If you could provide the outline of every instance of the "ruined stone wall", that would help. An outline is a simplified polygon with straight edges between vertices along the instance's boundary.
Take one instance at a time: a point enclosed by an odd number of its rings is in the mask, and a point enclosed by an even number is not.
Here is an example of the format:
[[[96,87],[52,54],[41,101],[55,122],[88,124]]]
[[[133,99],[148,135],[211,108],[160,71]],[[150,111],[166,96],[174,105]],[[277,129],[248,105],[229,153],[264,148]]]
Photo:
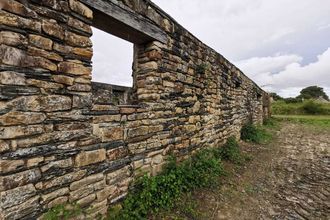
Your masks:
[[[245,122],[250,120],[259,124],[267,114],[268,110],[266,94],[239,70],[222,56],[202,43],[151,2],[144,0],[137,1],[129,0],[112,2],[130,11],[145,17],[166,32],[167,43],[152,41],[145,44],[135,45],[134,82],[131,105],[117,105],[113,102],[101,102],[103,93],[92,92],[91,73],[92,44],[90,39],[93,14],[91,9],[77,0],[30,0],[22,1],[6,0],[0,2],[0,28],[0,178],[0,219],[29,219],[39,217],[50,208],[66,202],[75,202],[86,208],[86,216],[92,217],[106,212],[108,205],[125,196],[131,182],[145,171],[154,174],[160,171],[167,155],[170,151],[183,158],[190,155],[199,148],[219,146],[228,137],[232,135],[239,136],[239,130]]]

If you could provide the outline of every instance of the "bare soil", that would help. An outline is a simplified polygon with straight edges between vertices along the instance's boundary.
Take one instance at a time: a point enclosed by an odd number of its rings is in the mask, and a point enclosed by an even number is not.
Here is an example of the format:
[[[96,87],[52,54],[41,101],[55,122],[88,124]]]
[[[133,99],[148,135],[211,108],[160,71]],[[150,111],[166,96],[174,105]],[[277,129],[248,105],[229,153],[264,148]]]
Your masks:
[[[229,173],[225,178],[221,178],[221,185],[212,189],[198,190],[182,199],[181,203],[175,210],[163,215],[162,219],[194,219],[241,220],[274,219],[278,220],[287,219],[313,219],[330,220],[330,129],[322,129],[290,122],[281,123],[281,129],[276,132],[275,138],[270,144],[260,145],[241,143],[243,151],[252,159],[240,166],[224,164]]]

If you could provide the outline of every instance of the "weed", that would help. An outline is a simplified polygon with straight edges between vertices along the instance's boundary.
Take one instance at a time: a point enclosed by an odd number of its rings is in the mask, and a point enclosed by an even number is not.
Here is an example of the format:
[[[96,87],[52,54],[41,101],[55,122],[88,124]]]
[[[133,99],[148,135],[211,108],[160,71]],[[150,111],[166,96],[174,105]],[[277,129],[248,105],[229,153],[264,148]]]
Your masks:
[[[79,216],[82,212],[82,211],[81,207],[77,204],[62,204],[54,207],[49,210],[48,211],[44,216],[43,219],[46,220],[53,220],[64,219],[64,220]]]
[[[228,139],[225,145],[218,150],[220,150],[220,154],[223,159],[230,161],[234,163],[239,164],[242,162],[243,158],[240,151],[239,146],[234,136],[233,136],[229,138]]]
[[[143,219],[147,217],[149,213],[156,213],[161,209],[166,210],[173,207],[183,192],[187,192],[196,188],[209,186],[215,183],[218,177],[223,174],[223,169],[221,160],[213,149],[205,149],[199,151],[189,159],[179,164],[177,162],[174,157],[171,157],[167,166],[161,174],[153,177],[150,177],[146,175],[138,180],[134,186],[134,190],[127,196],[122,205],[122,209],[114,216],[110,219]]]
[[[272,136],[263,128],[259,126],[256,126],[250,123],[248,123],[244,125],[241,130],[241,138],[242,140],[260,144],[262,143],[266,143],[272,139]]]
[[[203,64],[197,65],[196,69],[196,73],[199,74],[205,74],[208,68],[208,65],[204,63]]]

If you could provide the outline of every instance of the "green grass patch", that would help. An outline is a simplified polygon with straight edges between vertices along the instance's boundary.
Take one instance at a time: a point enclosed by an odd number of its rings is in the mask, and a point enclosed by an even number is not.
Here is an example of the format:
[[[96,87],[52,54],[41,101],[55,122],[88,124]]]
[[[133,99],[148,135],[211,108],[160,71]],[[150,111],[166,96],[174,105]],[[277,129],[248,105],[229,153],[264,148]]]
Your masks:
[[[241,139],[245,141],[254,143],[263,144],[268,143],[272,138],[272,136],[264,127],[251,124],[252,123],[248,123],[244,125],[241,130]],[[268,122],[266,123],[270,124],[268,126],[272,123]]]
[[[132,190],[122,204],[120,210],[117,206],[109,211],[108,220],[127,219],[143,219],[147,218],[149,214],[156,215],[161,210],[168,210],[174,207],[182,197],[183,193],[186,193],[198,188],[208,187],[218,183],[218,178],[225,174],[222,163],[222,159],[228,160],[236,163],[241,162],[243,157],[241,156],[238,144],[234,137],[230,137],[227,141],[225,145],[219,148],[214,148],[204,149],[199,151],[188,159],[180,163],[176,161],[175,157],[170,157],[169,162],[161,174],[151,177],[147,175],[137,180]],[[198,215],[194,211],[194,203],[184,207],[185,207],[184,213],[193,216]]]
[[[61,204],[63,205],[58,205],[50,209],[43,217],[44,220],[55,220],[62,219],[64,220],[71,219],[78,216],[83,213],[83,211],[79,205],[75,204]]]
[[[275,115],[326,115],[330,115],[330,103],[323,103],[311,100],[307,100],[303,102],[292,103],[288,103],[284,101],[277,101],[272,103],[272,113]]]
[[[274,115],[273,117],[278,120],[283,121],[289,121],[303,124],[307,125],[316,126],[316,127],[330,129],[330,115]]]

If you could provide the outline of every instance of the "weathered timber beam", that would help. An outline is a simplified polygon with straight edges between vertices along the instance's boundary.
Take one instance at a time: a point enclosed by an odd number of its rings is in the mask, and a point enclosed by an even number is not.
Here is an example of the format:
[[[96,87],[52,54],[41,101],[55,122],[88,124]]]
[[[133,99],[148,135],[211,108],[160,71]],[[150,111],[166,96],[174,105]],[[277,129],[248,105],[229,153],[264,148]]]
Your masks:
[[[166,44],[167,40],[166,33],[161,29],[155,25],[150,21],[142,16],[138,14],[125,9],[117,5],[110,1],[102,0],[80,0],[84,3],[89,6],[93,9],[94,15],[93,22],[93,26],[104,31],[114,35],[131,42],[139,44],[146,43],[150,41],[156,40]]]

